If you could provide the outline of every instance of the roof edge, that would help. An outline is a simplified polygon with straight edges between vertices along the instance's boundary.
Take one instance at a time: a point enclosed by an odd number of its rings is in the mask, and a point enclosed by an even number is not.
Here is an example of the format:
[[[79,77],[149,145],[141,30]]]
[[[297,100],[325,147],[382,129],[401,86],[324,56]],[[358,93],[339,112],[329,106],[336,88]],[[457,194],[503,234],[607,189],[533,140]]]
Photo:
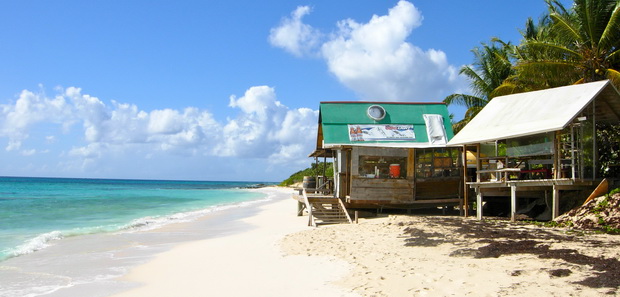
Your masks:
[[[564,128],[549,128],[551,129],[534,130],[526,133],[522,133],[511,135],[501,138],[485,138],[480,140],[470,141],[465,142],[461,141],[457,138],[455,142],[451,141],[454,140],[458,134],[449,141],[448,140],[448,145],[467,145],[480,143],[496,141],[497,140],[512,139],[521,137],[525,137],[534,135],[547,133],[560,131]]]
[[[404,149],[427,148],[456,148],[460,145],[438,144],[430,144],[429,142],[417,143],[410,143],[412,142],[404,143],[391,142],[379,143],[374,142],[372,143],[336,143],[324,144],[323,147],[325,149],[335,149],[339,147],[364,147],[387,148],[400,148]]]
[[[383,104],[404,105],[447,105],[446,103],[442,102],[397,102],[377,101],[321,101],[320,104]]]

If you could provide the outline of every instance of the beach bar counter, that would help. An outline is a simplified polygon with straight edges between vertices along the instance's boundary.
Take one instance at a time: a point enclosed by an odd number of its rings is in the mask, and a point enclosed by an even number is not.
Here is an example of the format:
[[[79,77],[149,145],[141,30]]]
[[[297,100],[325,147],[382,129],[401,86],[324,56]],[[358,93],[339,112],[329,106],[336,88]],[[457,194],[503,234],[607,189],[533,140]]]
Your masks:
[[[432,206],[452,206],[461,204],[463,195],[463,170],[460,147],[450,147],[446,145],[453,133],[446,105],[442,103],[359,102],[320,102],[320,109],[316,150],[309,156],[333,158],[334,172],[333,195],[343,201],[347,208],[360,209],[377,209],[394,208],[407,209]]]
[[[620,121],[620,95],[615,87],[608,81],[600,81],[543,90],[497,97],[493,99],[453,138],[449,141],[449,145],[462,145],[464,150],[470,150],[476,154],[475,175],[466,177],[468,186],[476,192],[477,218],[482,218],[482,205],[486,202],[486,198],[510,198],[510,216],[513,221],[519,209],[527,208],[528,203],[522,203],[532,200],[541,201],[546,207],[545,213],[541,213],[541,220],[556,218],[560,213],[560,195],[578,192],[591,193],[603,180],[598,174],[599,163],[597,140],[597,129],[602,125],[617,125]],[[522,205],[517,205],[520,199]]]

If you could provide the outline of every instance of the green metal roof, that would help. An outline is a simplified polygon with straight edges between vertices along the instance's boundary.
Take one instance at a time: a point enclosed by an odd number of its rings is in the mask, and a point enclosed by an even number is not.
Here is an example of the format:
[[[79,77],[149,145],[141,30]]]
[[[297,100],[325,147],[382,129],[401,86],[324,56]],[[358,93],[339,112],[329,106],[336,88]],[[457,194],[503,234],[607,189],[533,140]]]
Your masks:
[[[454,136],[446,104],[440,103],[417,103],[383,102],[321,102],[320,107],[319,123],[320,125],[318,141],[323,143],[317,143],[318,147],[340,145],[357,145],[419,147],[429,143],[429,138],[427,133],[424,115],[429,114],[441,115],[443,119],[443,124],[448,142]],[[355,141],[351,141],[349,135],[349,125],[412,125],[415,136],[415,140],[387,141],[367,141],[361,142]],[[367,109],[373,105],[380,105],[385,111],[385,117],[380,120],[374,120],[367,115]]]

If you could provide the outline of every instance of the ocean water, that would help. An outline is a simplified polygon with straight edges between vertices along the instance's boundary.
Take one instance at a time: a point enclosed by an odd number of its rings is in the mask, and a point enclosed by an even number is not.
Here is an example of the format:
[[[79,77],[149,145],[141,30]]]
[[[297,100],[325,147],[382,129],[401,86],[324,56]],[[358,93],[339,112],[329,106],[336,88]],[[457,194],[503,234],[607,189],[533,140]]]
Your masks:
[[[128,267],[144,262],[152,255],[177,242],[202,238],[207,235],[220,236],[233,226],[234,214],[226,210],[242,208],[268,200],[265,194],[247,189],[258,183],[232,182],[169,181],[1,177],[0,178],[0,296],[80,296],[83,292],[89,296],[106,296],[112,288],[121,288],[118,283],[110,280],[125,273]],[[178,230],[173,227],[184,223],[190,225]],[[212,219],[219,216],[219,220]]]

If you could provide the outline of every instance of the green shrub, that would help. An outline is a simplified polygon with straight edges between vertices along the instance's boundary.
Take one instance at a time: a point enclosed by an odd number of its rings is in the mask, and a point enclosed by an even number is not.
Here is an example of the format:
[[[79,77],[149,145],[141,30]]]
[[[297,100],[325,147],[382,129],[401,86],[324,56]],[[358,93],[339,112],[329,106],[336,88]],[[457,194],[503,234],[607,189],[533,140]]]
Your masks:
[[[310,167],[292,174],[291,176],[280,183],[280,186],[289,186],[295,183],[302,182],[304,176],[321,176],[325,173],[326,177],[333,177],[334,173],[333,172],[333,167],[331,162],[324,163],[324,162],[312,163]]]

